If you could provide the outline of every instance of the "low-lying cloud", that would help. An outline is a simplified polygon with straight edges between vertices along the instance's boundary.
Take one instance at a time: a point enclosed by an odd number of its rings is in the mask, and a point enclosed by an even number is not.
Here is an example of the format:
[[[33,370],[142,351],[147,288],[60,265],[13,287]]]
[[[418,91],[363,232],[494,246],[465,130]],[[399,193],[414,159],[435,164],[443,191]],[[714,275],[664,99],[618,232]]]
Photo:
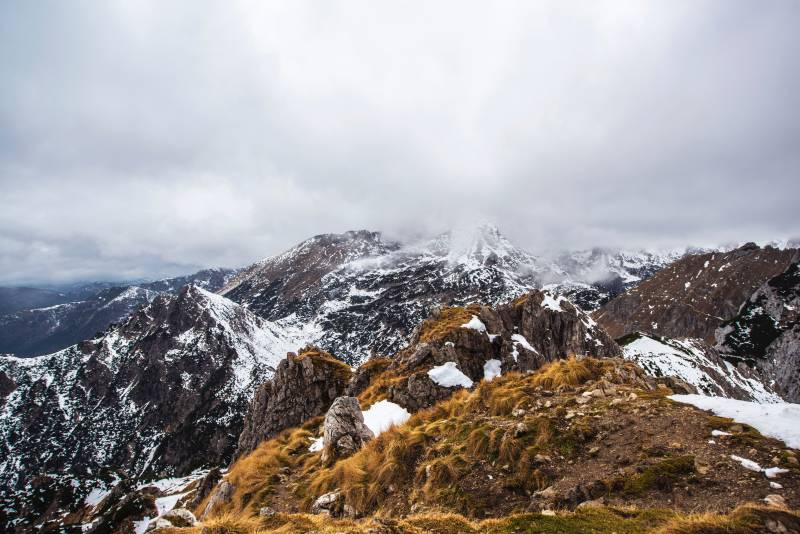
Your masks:
[[[514,241],[532,251],[596,246],[645,247],[768,239],[800,235],[800,115],[796,95],[800,94],[800,4],[786,0],[763,4],[722,0],[653,3],[629,2],[412,3],[332,2],[4,2],[0,19],[0,283],[163,276],[214,265],[237,266],[277,252],[312,234],[362,228],[382,230],[396,236],[417,235],[485,221],[493,222]]]

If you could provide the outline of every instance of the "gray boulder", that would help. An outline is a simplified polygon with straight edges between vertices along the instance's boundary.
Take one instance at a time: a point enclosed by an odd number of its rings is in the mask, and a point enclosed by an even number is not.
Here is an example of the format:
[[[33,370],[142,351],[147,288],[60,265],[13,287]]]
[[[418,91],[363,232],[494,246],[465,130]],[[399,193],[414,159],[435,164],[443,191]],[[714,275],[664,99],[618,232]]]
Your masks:
[[[360,450],[365,443],[374,437],[373,433],[364,423],[363,415],[357,398],[353,397],[339,397],[333,403],[325,416],[324,425],[322,460],[323,465],[330,465],[340,458],[349,456]]]
[[[205,520],[216,507],[220,505],[231,501],[235,488],[230,482],[223,479],[214,491],[210,498],[208,503],[202,515],[201,519]]]

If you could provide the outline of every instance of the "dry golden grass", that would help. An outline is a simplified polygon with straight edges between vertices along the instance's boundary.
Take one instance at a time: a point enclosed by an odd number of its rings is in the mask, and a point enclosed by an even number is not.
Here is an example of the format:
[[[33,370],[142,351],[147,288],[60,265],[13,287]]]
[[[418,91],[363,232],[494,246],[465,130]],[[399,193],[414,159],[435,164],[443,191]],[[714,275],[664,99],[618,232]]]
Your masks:
[[[297,356],[297,360],[301,361],[306,358],[311,358],[313,363],[321,363],[334,368],[336,377],[345,381],[350,379],[353,373],[349,366],[330,354],[316,347],[310,346],[300,350]]]
[[[278,472],[284,467],[303,468],[312,458],[316,458],[316,453],[309,453],[308,448],[314,437],[312,431],[322,423],[322,417],[309,419],[302,427],[285,431],[275,438],[261,443],[253,452],[236,461],[226,478],[235,488],[231,502],[224,507],[224,512],[240,514],[256,513],[276,490]],[[193,511],[199,516],[204,510],[209,498],[207,498]],[[210,515],[215,518],[215,510]]]
[[[478,315],[479,311],[479,307],[475,306],[467,307],[452,307],[444,309],[434,317],[426,320],[421,324],[419,338],[419,342],[432,342],[441,340],[454,330],[469,322],[473,315]]]
[[[517,307],[525,303],[530,297],[530,293],[526,293],[526,294],[520,296],[516,298],[512,301],[512,305],[516,307]]]
[[[239,513],[226,512],[226,513],[212,517],[203,522],[202,529],[203,534],[249,534],[257,531],[260,527],[260,521],[255,517],[249,517]]]
[[[547,477],[534,467],[532,459],[538,453],[553,449],[566,454],[583,438],[579,435],[580,424],[566,433],[558,431],[546,417],[527,419],[529,430],[524,436],[515,436],[514,427],[518,421],[507,418],[515,408],[528,406],[541,384],[568,384],[575,386],[599,376],[607,370],[607,366],[597,360],[586,359],[554,363],[529,376],[511,373],[489,382],[483,382],[472,392],[462,390],[450,398],[416,414],[405,424],[384,433],[356,454],[326,469],[314,469],[310,474],[309,497],[336,490],[343,493],[347,502],[361,513],[372,513],[380,510],[393,488],[406,487],[416,496],[431,505],[446,505],[457,490],[455,483],[478,461],[507,465],[514,476],[512,482],[527,491],[542,489],[548,482]]]
[[[195,534],[201,531],[205,534],[264,534],[268,533],[289,534],[316,532],[320,534],[367,534],[380,525],[381,531],[403,534],[507,534],[525,532],[547,534],[586,533],[609,534],[744,534],[767,531],[764,526],[768,520],[779,520],[793,532],[800,520],[796,512],[770,509],[759,506],[742,506],[728,514],[711,514],[683,515],[667,510],[602,508],[559,513],[552,516],[545,516],[537,513],[513,514],[505,517],[475,521],[453,512],[428,512],[397,519],[382,519],[377,522],[372,518],[355,519],[336,519],[321,515],[279,513],[269,518],[243,517],[231,514],[226,514],[204,522],[200,527],[166,530],[166,534]]]
[[[745,534],[753,532],[795,532],[800,531],[800,515],[797,511],[783,510],[778,510],[759,505],[747,505],[738,507],[728,514],[703,513],[677,517],[671,520],[656,530],[657,534]],[[784,526],[784,530],[769,530],[764,527],[769,519],[773,520],[778,519]]]
[[[275,491],[281,491],[280,498],[291,498],[307,511],[316,497],[331,491],[340,491],[348,504],[361,514],[387,513],[394,514],[408,502],[421,502],[430,507],[450,507],[457,503],[464,514],[477,515],[484,512],[473,500],[460,501],[460,479],[482,466],[503,466],[507,473],[507,483],[522,495],[542,489],[550,482],[546,474],[537,469],[534,459],[537,454],[571,454],[585,439],[580,420],[561,428],[545,415],[538,416],[530,412],[522,418],[509,416],[517,408],[529,408],[541,387],[576,386],[604,375],[612,364],[589,358],[552,363],[529,375],[509,373],[488,382],[483,381],[472,391],[460,390],[448,399],[415,414],[404,424],[386,431],[363,447],[359,452],[328,467],[320,466],[318,453],[308,453],[307,448],[320,419],[261,444],[253,453],[235,462],[227,478],[236,488],[233,500],[223,511],[252,515],[276,498]],[[295,486],[290,492],[277,484],[276,476],[284,466],[291,470]],[[387,370],[374,381],[384,386],[393,379]],[[368,405],[373,393],[365,392],[361,399],[362,405]],[[525,432],[516,432],[516,426],[524,420]],[[391,496],[402,495],[401,502]]]
[[[534,386],[540,386],[546,389],[551,389],[577,386],[591,380],[599,378],[607,371],[613,369],[614,363],[592,358],[577,359],[573,356],[565,360],[560,360],[549,364],[541,369],[535,374],[532,382]]]
[[[392,386],[400,383],[408,379],[408,375],[399,375],[391,370],[387,370],[374,377],[368,386],[358,397],[362,410],[366,409],[376,402],[386,399],[389,391]]]

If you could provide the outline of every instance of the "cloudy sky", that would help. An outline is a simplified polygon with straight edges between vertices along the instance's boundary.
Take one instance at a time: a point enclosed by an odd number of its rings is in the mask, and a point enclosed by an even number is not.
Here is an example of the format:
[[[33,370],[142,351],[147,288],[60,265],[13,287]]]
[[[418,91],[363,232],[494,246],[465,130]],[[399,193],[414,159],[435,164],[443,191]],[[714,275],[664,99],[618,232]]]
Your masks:
[[[487,221],[494,223],[515,242],[531,250],[594,246],[669,246],[800,236],[800,1],[742,1],[411,2],[373,1],[267,2],[23,1],[0,4],[0,283],[170,275],[210,265],[238,266],[277,252],[312,234],[368,227],[404,237]]]

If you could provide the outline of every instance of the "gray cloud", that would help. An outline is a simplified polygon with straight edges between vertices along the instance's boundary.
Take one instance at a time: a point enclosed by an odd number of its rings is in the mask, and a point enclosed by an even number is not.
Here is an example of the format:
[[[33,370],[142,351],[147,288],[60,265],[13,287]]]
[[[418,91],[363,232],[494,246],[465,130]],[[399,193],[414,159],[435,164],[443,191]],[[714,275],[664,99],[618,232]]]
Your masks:
[[[634,247],[758,240],[800,235],[797,201],[800,196],[800,60],[800,3],[780,2],[694,1],[668,2],[503,3],[283,2],[3,2],[0,18],[0,282],[169,275],[208,265],[238,266],[279,251],[312,234],[358,228],[380,229],[396,235],[432,232],[477,221],[493,221],[513,240],[531,250],[600,245]]]

